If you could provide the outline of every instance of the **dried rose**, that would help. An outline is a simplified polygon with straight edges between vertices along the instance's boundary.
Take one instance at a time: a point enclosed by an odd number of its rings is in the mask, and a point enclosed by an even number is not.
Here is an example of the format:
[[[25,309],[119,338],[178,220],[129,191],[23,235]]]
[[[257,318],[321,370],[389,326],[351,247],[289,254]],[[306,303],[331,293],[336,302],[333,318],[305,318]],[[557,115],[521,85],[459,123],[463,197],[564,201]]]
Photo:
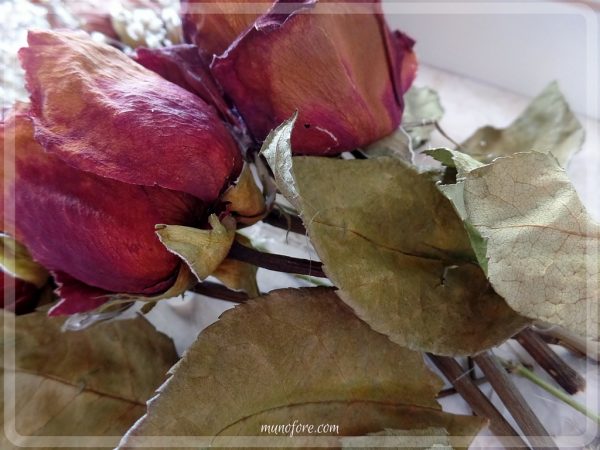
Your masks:
[[[206,225],[209,208],[240,173],[242,158],[237,144],[213,107],[198,96],[148,70],[115,49],[92,41],[85,33],[65,31],[34,31],[29,34],[29,46],[19,52],[32,102],[27,112],[21,107],[2,124],[2,135],[7,137],[3,157],[15,163],[14,170],[3,172],[7,204],[15,204],[15,210],[4,215],[4,231],[26,245],[34,259],[50,270],[55,279],[61,301],[51,310],[51,314],[69,314],[95,309],[114,296],[152,297],[183,292],[194,281],[189,268],[163,246],[155,233],[155,224],[170,224],[197,227]]]
[[[204,202],[188,194],[154,186],[146,186],[126,183],[75,168],[66,163],[56,154],[44,151],[34,138],[34,126],[22,107],[1,123],[2,155],[5,161],[14,161],[14,168],[4,171],[4,204],[14,204],[14,213],[3,211],[5,231],[27,247],[33,258],[54,274],[62,301],[51,312],[55,314],[68,314],[94,309],[108,300],[108,296],[115,293],[150,296],[162,293],[172,287],[182,272],[182,262],[161,244],[154,231],[155,224],[164,223],[197,226],[206,222]]]
[[[122,182],[145,186],[158,186],[187,193],[207,202],[214,202],[223,190],[240,172],[243,160],[236,143],[212,107],[200,98],[143,67],[112,47],[92,41],[86,34],[78,32],[36,31],[29,33],[29,47],[21,49],[19,55],[26,73],[27,87],[31,95],[32,109],[36,140],[48,151],[77,169]]]
[[[363,2],[333,3],[308,0],[298,4],[276,1],[268,12],[259,15],[260,9],[252,14],[235,13],[240,5],[189,0],[184,3],[184,29],[186,37],[201,48],[204,57],[212,59],[211,71],[241,113],[256,140],[263,140],[270,130],[291,116],[295,110],[299,111],[298,125],[292,136],[294,150],[300,154],[332,154],[369,144],[393,132],[399,125],[403,109],[403,94],[409,88],[416,73],[416,59],[412,50],[414,42],[403,33],[390,33],[383,17],[380,2]]]

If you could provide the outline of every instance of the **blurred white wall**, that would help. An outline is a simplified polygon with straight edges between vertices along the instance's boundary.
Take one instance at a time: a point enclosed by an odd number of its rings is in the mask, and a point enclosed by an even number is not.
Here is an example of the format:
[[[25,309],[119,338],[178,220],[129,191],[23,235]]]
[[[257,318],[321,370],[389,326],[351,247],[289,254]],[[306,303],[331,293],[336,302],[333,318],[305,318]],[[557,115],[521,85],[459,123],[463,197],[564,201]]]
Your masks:
[[[600,50],[600,1],[587,0],[588,5],[574,1],[492,1],[474,0],[457,2],[449,0],[431,1],[384,0],[384,8],[392,28],[400,28],[417,40],[417,53],[422,62],[495,85],[529,96],[534,96],[553,80],[558,80],[571,105],[579,113],[600,119],[598,95]]]

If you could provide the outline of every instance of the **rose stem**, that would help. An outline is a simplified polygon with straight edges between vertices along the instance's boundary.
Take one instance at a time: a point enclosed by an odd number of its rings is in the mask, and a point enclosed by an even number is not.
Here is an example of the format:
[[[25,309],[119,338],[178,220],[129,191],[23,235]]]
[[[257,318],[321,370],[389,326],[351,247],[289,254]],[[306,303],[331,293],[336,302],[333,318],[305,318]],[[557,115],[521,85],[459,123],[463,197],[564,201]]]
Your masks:
[[[245,246],[235,241],[232,246],[228,255],[230,258],[270,270],[326,278],[322,268],[322,263],[305,259],[292,257],[284,255],[274,254],[259,251]]]
[[[450,387],[441,391],[437,394],[436,398],[444,398],[450,396],[459,394],[459,392],[454,387]],[[487,378],[483,377],[472,379],[471,379],[476,386],[480,386],[480,385],[488,383],[488,382]]]
[[[585,389],[586,383],[585,379],[577,372],[568,365],[563,359],[558,356],[542,338],[530,329],[524,329],[514,337],[519,343],[546,372],[569,394],[574,394]]]
[[[600,416],[597,414],[589,410],[583,405],[574,400],[572,397],[561,390],[553,386],[544,380],[521,364],[516,364],[503,361],[502,364],[511,372],[528,379],[552,395],[596,422],[600,424]]]
[[[280,228],[284,230],[304,235],[306,234],[306,230],[300,217],[291,214],[283,213],[278,210],[274,210],[269,213],[269,215],[263,219],[263,222],[275,227]]]
[[[504,404],[523,432],[534,449],[557,449],[555,444],[544,427],[529,406],[510,378],[506,371],[495,357],[487,351],[474,357],[475,361],[482,371]]]
[[[449,357],[433,355],[428,353],[429,359],[434,363],[456,390],[469,405],[478,416],[488,419],[490,422],[490,428],[497,437],[502,440],[504,446],[508,448],[517,448],[528,447],[519,435],[500,413],[485,395],[481,391],[476,384],[465,372],[455,359]]]
[[[552,339],[570,350],[580,354],[586,356],[596,362],[600,362],[600,343],[589,340],[586,340],[570,331],[558,326],[544,326],[536,324],[533,330],[544,339]]]
[[[206,282],[199,283],[190,290],[194,292],[205,296],[228,301],[238,303],[243,303],[250,299],[246,293],[232,290],[224,286],[217,283],[210,282],[204,281]]]
[[[473,360],[471,356],[468,356],[467,359],[467,367],[470,378],[474,381],[475,381],[476,377],[475,368]],[[476,415],[474,411],[471,413],[474,415]]]

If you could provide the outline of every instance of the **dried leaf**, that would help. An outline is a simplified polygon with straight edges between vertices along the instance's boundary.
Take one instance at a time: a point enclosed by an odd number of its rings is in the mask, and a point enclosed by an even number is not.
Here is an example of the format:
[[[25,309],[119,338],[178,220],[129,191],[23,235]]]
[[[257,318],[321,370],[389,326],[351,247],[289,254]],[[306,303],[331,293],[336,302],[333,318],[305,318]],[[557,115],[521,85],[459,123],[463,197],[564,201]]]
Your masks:
[[[450,200],[459,216],[464,222],[464,226],[471,242],[472,247],[478,262],[482,269],[487,275],[487,259],[486,255],[487,251],[486,242],[480,234],[470,223],[467,219],[467,215],[464,202],[464,184],[461,182],[470,171],[482,166],[484,164],[464,153],[443,148],[437,148],[439,149],[427,150],[424,153],[429,155],[447,167],[456,169],[456,175],[453,181],[460,181],[453,184],[439,184],[438,187],[443,194]]]
[[[208,219],[213,230],[204,230],[190,227],[175,225],[156,225],[156,232],[160,240],[169,251],[182,258],[200,282],[213,273],[226,257],[235,238],[235,223],[229,215],[222,224],[214,213]]]
[[[587,323],[597,319],[597,315],[588,313],[589,308],[597,309],[600,295],[597,284],[589,280],[598,280],[600,227],[587,213],[565,172],[551,155],[535,153],[516,153],[511,157],[501,158],[468,174],[464,183],[464,199],[468,221],[487,241],[488,277],[497,292],[502,295],[513,309],[529,317],[562,325],[576,332],[589,335]]]
[[[281,192],[286,198],[297,210],[301,209],[299,202],[300,200],[296,188],[292,171],[292,167],[291,158],[289,154],[291,150],[291,134],[299,114],[295,112],[292,117],[270,132],[265,140],[260,153],[264,156],[272,170],[277,186]]]
[[[241,223],[248,225],[254,224],[266,216],[268,212],[263,195],[256,183],[249,165],[247,163],[242,170],[240,176],[235,184],[228,188],[221,198],[222,202],[229,202],[228,210],[235,214],[236,220]]]
[[[132,428],[121,442],[121,448],[146,442],[144,436],[163,436],[166,442],[174,442],[170,436],[190,436],[187,441],[177,438],[180,447],[186,442],[200,446],[233,444],[233,436],[245,436],[242,446],[253,436],[267,436],[260,425],[294,423],[339,425],[339,436],[363,434],[389,428],[408,429],[447,428],[451,435],[473,436],[483,423],[479,418],[442,413],[434,398],[442,384],[426,367],[420,354],[394,344],[359,320],[337,297],[331,288],[281,289],[225,312],[218,322],[203,331],[178,365],[174,367],[172,378],[162,386],[158,395],[150,401],[147,415]],[[204,442],[200,437],[220,436]]]
[[[438,149],[427,150],[422,152],[432,157],[447,167],[454,168],[458,171],[456,177],[459,180],[464,178],[469,172],[484,165],[484,164],[465,153],[444,148],[436,148]]]
[[[341,297],[371,326],[402,345],[439,354],[472,354],[503,342],[525,325],[526,321],[514,313],[491,288],[473,253],[468,235],[449,201],[440,193],[429,177],[417,173],[400,161],[390,158],[356,161],[333,160],[310,158],[294,158],[294,172],[304,207],[302,215],[310,236],[330,278],[342,290]]]
[[[277,165],[272,167],[281,190],[299,193],[301,214],[315,248],[331,281],[341,289],[339,295],[374,329],[389,336],[393,341],[410,348],[448,355],[476,353],[504,341],[525,326],[527,320],[517,314],[493,291],[479,266],[463,224],[450,203],[440,192],[427,174],[419,174],[401,161],[391,158],[377,158],[365,160],[338,160],[315,157],[291,157],[289,146],[272,144],[267,150]],[[287,170],[288,177],[277,175],[278,170]],[[290,177],[293,185],[282,186]],[[285,133],[286,123],[276,133]],[[283,136],[279,142],[287,142]]]
[[[14,277],[28,282],[39,288],[45,285],[49,277],[48,271],[38,263],[34,261],[26,247],[13,238],[3,233],[0,233],[0,267],[2,271],[8,273]]]
[[[31,442],[29,436],[101,436],[111,441],[110,437],[122,435],[144,412],[146,401],[162,381],[167,370],[178,359],[172,341],[157,331],[144,318],[100,324],[83,331],[73,332],[61,332],[62,319],[48,318],[44,313],[34,313],[15,318],[11,313],[3,312],[4,336],[14,336],[15,358],[11,363],[11,351],[5,354],[3,377],[8,386],[15,386],[12,390],[5,392],[7,398],[14,398],[16,414],[12,414],[11,401],[6,405],[5,428],[13,438],[17,432],[24,437],[21,445]],[[4,433],[0,441],[1,449],[17,448],[7,441]]]
[[[488,125],[478,130],[462,144],[460,150],[471,155],[482,162],[489,162],[498,157],[511,155],[516,152],[533,151],[544,153],[551,152],[564,168],[571,156],[581,149],[584,141],[585,133],[580,123],[571,110],[557,83],[553,81],[507,129],[499,129]]]

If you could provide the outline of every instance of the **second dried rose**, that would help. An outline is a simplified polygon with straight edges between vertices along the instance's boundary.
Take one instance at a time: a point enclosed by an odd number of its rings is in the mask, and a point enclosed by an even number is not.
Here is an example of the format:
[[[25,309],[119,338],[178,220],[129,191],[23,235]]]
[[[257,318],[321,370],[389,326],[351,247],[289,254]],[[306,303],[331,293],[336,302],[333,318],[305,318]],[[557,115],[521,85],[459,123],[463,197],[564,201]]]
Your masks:
[[[415,76],[417,64],[412,49],[414,42],[403,33],[390,33],[381,11],[379,2],[330,3],[307,0],[301,3],[276,2],[262,15],[244,13],[242,4],[215,3],[189,0],[183,4],[184,30],[188,40],[198,45],[203,56],[211,65],[212,72],[242,115],[255,139],[262,142],[270,131],[299,110],[298,125],[292,136],[294,151],[299,154],[333,154],[367,145],[391,133],[398,127],[404,107],[402,97]]]

